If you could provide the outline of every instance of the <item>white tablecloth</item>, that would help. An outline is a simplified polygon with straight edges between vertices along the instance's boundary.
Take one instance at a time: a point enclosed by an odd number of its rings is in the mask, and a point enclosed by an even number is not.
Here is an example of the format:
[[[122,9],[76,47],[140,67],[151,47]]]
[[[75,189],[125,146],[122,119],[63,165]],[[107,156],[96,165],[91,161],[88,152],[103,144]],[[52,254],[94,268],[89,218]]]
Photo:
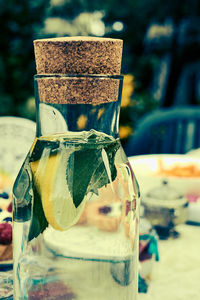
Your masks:
[[[184,225],[177,226],[177,230],[180,234],[180,237],[176,239],[171,239],[164,241],[159,241],[159,245],[160,261],[154,263],[152,275],[147,294],[138,294],[138,300],[200,300],[200,226]]]

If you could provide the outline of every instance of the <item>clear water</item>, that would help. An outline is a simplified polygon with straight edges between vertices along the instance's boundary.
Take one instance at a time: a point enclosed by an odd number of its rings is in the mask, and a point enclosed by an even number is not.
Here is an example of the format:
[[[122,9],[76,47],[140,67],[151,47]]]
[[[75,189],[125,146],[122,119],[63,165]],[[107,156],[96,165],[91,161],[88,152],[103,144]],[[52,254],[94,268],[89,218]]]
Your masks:
[[[13,191],[14,197],[14,277],[14,299],[57,299],[98,300],[102,299],[135,300],[137,292],[138,231],[138,189],[133,173],[121,147],[120,142],[107,135],[92,130],[88,132],[72,133],[65,135],[53,135],[36,139],[30,152],[26,159],[16,180]],[[57,230],[49,224],[49,220],[44,203],[46,195],[42,185],[38,186],[37,177],[30,166],[36,162],[38,175],[45,169],[45,163],[54,155],[61,155],[60,163],[58,168],[53,169],[54,174],[49,176],[50,180],[49,184],[56,183],[50,187],[54,200],[62,195],[65,200],[63,204],[63,211],[57,211],[55,215],[65,214],[64,224],[68,222],[69,214],[73,209],[74,218],[70,219],[67,230]]]

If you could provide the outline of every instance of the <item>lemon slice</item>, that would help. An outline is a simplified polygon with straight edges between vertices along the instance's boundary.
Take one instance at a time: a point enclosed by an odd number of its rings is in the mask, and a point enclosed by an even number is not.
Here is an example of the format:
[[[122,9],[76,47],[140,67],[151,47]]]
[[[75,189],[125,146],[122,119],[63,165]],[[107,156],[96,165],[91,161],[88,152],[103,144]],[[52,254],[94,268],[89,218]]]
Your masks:
[[[45,216],[48,222],[54,229],[64,231],[62,230],[66,230],[72,226],[77,223],[84,209],[86,200],[86,195],[83,200],[78,207],[75,206],[71,195],[68,186],[66,176],[66,169],[68,167],[68,160],[73,151],[66,150],[52,155],[43,155],[40,160],[35,161],[31,163],[31,168],[35,182],[36,186],[41,197],[42,206],[44,211]],[[70,166],[72,172],[73,172],[73,166]]]

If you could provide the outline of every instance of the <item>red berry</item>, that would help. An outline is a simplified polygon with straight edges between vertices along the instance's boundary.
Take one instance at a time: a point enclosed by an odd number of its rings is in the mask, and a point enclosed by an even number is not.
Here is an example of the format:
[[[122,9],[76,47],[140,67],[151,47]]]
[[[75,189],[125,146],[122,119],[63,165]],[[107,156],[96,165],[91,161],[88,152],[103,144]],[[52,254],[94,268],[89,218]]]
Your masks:
[[[9,212],[12,212],[12,202],[10,202],[7,208],[8,213]]]
[[[12,242],[12,225],[8,223],[4,223],[0,224],[0,244],[8,245],[9,244]]]

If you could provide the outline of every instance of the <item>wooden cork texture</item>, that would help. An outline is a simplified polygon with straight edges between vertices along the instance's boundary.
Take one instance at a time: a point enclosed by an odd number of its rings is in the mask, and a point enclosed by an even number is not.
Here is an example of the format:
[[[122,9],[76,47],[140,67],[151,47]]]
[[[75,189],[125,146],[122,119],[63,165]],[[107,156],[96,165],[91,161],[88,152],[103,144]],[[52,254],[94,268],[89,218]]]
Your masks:
[[[64,104],[99,104],[103,103],[114,102],[118,100],[119,88],[120,80],[111,78],[72,77],[48,77],[44,78],[37,78],[38,92],[40,101],[45,103]]]
[[[88,37],[65,37],[61,38],[57,38],[34,40],[34,49],[35,53],[37,74],[102,74],[119,75],[121,70],[121,64],[123,41],[119,39],[89,37]]]
[[[65,37],[61,38],[43,39],[34,41],[34,49],[35,53],[37,74],[46,76],[37,77],[39,98],[41,102],[50,103],[65,103],[74,104],[79,103],[94,104],[118,101],[119,85],[120,79],[118,78],[91,76],[92,75],[110,75],[114,76],[120,74],[121,66],[122,48],[123,44],[122,40],[107,38],[85,37]],[[54,76],[49,75],[54,73]],[[67,74],[70,76],[63,76]]]

